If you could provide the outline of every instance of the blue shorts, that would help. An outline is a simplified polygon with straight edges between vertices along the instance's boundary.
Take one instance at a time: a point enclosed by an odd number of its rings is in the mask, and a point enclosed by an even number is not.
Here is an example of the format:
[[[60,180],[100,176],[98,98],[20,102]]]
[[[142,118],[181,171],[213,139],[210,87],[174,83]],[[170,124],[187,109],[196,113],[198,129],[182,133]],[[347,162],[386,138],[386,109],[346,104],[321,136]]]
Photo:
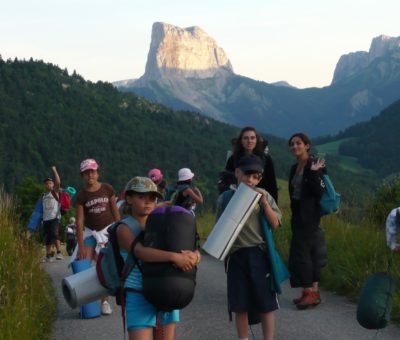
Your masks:
[[[84,239],[84,246],[93,247],[95,247],[97,244],[97,242],[94,236],[91,236]]]
[[[127,327],[128,331],[154,327],[156,326],[157,318],[157,311],[155,307],[148,302],[142,294],[134,292],[128,291],[126,295],[126,317]],[[179,310],[174,310],[170,312],[159,312],[160,321],[160,325],[164,326],[171,323],[175,323],[179,322]]]
[[[227,267],[227,278],[228,298],[229,310],[233,312],[244,312],[253,311],[261,313],[267,313],[278,309],[279,305],[276,292],[272,291],[271,273],[270,264],[266,252],[257,247],[249,247],[237,250],[228,258]]]

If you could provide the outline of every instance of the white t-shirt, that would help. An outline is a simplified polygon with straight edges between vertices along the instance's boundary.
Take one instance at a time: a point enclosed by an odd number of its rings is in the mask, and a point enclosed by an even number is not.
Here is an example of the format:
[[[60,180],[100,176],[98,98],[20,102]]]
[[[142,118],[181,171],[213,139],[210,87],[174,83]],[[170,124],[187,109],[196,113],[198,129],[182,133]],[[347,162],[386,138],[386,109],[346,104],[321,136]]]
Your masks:
[[[60,205],[58,201],[56,200],[51,192],[48,192],[43,194],[42,200],[43,208],[43,221],[46,221],[58,218],[59,220],[61,216],[60,209]]]

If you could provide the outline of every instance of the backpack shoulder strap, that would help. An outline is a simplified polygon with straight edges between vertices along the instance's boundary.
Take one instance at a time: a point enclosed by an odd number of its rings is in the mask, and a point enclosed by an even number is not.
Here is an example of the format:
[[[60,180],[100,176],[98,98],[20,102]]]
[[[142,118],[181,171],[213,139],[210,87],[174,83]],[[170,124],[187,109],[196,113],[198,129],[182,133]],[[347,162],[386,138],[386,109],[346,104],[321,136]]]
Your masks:
[[[136,219],[131,216],[129,216],[119,221],[119,224],[126,224],[134,235],[136,238],[141,232],[141,230],[139,224]]]
[[[58,196],[54,190],[52,190],[51,193],[57,202],[61,201],[60,200],[59,194]]]
[[[226,190],[222,195],[222,208],[225,209],[232,197],[235,192],[234,190]]]

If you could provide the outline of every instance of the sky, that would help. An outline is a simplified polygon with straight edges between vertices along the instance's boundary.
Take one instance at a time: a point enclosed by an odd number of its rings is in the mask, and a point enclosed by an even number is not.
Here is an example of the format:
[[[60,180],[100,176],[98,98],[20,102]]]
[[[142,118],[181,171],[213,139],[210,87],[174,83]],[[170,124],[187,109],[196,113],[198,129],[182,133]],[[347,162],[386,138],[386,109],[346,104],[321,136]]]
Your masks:
[[[152,23],[159,21],[182,27],[199,26],[223,48],[231,62],[235,73],[269,83],[283,80],[299,88],[328,86],[331,82],[336,64],[341,55],[357,51],[368,51],[373,38],[383,34],[395,37],[400,36],[400,26],[399,22],[400,0],[337,0],[333,1],[313,0],[151,0],[67,0],[0,0],[0,54],[4,60],[11,58],[42,60],[76,72],[89,81],[113,81],[137,78],[143,75],[150,45]]]

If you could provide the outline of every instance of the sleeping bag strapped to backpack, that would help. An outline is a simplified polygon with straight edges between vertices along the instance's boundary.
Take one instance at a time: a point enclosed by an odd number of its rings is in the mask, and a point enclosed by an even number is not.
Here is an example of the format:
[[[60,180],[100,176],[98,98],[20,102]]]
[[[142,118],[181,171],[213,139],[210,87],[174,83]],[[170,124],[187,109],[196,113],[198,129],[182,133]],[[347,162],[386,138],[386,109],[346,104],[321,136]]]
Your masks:
[[[176,309],[182,309],[190,303],[194,296],[196,272],[197,268],[195,267],[189,271],[183,271],[175,266],[172,262],[166,262],[150,263],[148,262],[141,265],[143,280],[143,294],[148,301],[159,310],[164,311],[170,311]],[[183,250],[196,250],[196,240],[197,236],[194,216],[187,210],[178,206],[161,207],[154,210],[149,216],[146,223],[144,238],[142,242],[143,246],[180,253]]]
[[[389,322],[393,303],[393,299],[395,288],[394,279],[390,277],[387,273],[376,273],[371,276],[364,282],[357,306],[357,319],[360,325],[368,329],[380,329],[385,327]]]

